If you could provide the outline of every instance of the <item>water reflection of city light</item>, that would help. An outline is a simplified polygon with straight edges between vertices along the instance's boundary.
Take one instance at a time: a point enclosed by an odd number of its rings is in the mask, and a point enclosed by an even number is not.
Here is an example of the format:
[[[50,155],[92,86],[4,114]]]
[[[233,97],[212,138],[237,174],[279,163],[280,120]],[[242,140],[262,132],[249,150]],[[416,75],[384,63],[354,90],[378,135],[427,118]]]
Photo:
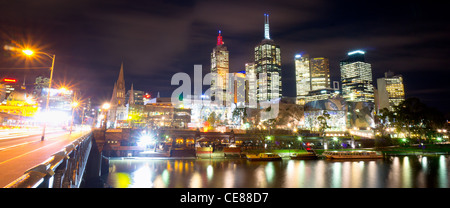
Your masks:
[[[412,182],[411,167],[409,159],[409,156],[405,156],[403,159],[403,164],[402,168],[403,172],[402,177],[402,188],[411,188],[412,186]]]
[[[226,172],[225,170],[224,179],[223,177],[224,181],[223,187],[226,188],[233,188],[234,186],[234,181],[235,175],[233,170],[229,168],[227,168]]]
[[[190,188],[201,188],[202,186],[202,180],[201,176],[198,172],[194,172],[190,180],[189,187]]]
[[[326,176],[326,166],[324,161],[323,160],[319,160],[321,161],[318,161],[315,168],[314,175],[315,180],[314,181],[315,187],[320,188],[326,187],[325,186],[325,181],[327,177]]]
[[[213,167],[210,165],[209,164],[206,170],[208,182],[211,181],[212,178],[214,173]]]
[[[305,162],[306,161],[303,160],[299,161],[299,162],[297,174],[298,176],[298,183],[297,187],[308,187],[305,183],[305,177],[307,177],[308,173],[305,167]]]
[[[270,185],[273,181],[273,180],[275,173],[275,168],[273,164],[273,162],[270,162],[266,165],[265,170],[267,181]]]
[[[409,156],[389,157],[385,160],[365,161],[294,160],[284,160],[280,162],[256,162],[224,160],[185,160],[181,159],[167,160],[111,160],[107,184],[113,187],[142,187],[165,188],[169,187],[178,188],[188,187],[197,188],[201,187],[216,188],[296,188],[375,188],[430,187],[449,188],[449,158],[446,154],[442,156],[431,156],[425,157]]]
[[[423,172],[427,172],[428,166],[428,160],[426,156],[422,157],[421,160],[422,168]]]
[[[335,164],[334,162],[332,169],[331,184],[331,188],[340,188],[342,184],[340,183],[342,182],[341,177],[342,166],[341,162],[336,162]],[[345,175],[347,175],[346,173]]]
[[[351,171],[352,176],[351,183],[350,187],[354,188],[358,188],[361,187],[362,180],[365,180],[362,176],[361,166],[364,166],[364,162],[362,161],[358,162],[353,162],[351,166]]]
[[[297,172],[299,172],[295,169],[294,164],[295,163],[293,160],[289,160],[289,161],[286,167],[285,177],[284,184],[283,186],[287,188],[293,188],[298,186],[298,181]]]
[[[342,162],[341,165],[341,183],[341,187],[350,187],[351,182],[352,178],[351,167],[351,162]]]
[[[366,169],[367,175],[366,179],[367,183],[367,187],[370,188],[377,188],[377,184],[376,182],[378,178],[377,179],[376,168],[376,162],[374,161],[370,161],[367,166],[367,171]]]
[[[439,167],[438,174],[439,182],[438,186],[441,188],[445,188],[448,187],[448,175],[449,173],[447,171],[447,163],[446,159],[444,155],[441,155],[439,158]]]
[[[256,183],[256,187],[261,188],[266,188],[267,186],[267,182],[265,176],[266,175],[264,171],[264,167],[261,165],[255,169],[255,175]]]
[[[390,183],[386,184],[388,188],[400,188],[401,186],[401,180],[400,182],[401,177],[402,177],[400,173],[401,169],[400,161],[399,157],[394,157],[392,161],[391,169],[388,176],[388,181],[390,181]]]
[[[132,174],[132,182],[129,187],[132,188],[149,188],[153,187],[153,184],[151,179],[152,177],[152,172],[149,167],[147,163],[146,165],[145,165],[134,172]]]
[[[161,175],[162,181],[164,182],[165,186],[168,186],[170,181],[170,175],[168,169],[165,169]]]

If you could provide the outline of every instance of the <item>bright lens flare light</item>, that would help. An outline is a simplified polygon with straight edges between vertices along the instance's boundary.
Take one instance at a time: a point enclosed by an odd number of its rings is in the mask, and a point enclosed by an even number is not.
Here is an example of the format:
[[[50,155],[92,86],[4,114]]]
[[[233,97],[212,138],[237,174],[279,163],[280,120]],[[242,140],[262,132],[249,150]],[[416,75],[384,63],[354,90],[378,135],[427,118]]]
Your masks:
[[[31,50],[27,49],[21,51],[24,53],[24,54],[29,56],[34,54],[35,53]]]
[[[109,109],[110,108],[110,104],[108,103],[104,103],[106,104],[103,104],[102,108],[105,109]]]
[[[150,135],[142,135],[137,143],[139,145],[137,146],[146,147],[148,145],[152,144],[154,141]]]

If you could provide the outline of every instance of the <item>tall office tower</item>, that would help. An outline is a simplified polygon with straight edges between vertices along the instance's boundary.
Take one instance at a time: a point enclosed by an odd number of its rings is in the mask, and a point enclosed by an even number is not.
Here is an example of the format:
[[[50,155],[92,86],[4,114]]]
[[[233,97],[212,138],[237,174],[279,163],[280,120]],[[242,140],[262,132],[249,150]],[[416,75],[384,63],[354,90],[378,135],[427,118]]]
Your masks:
[[[343,97],[346,101],[355,102],[374,102],[374,90],[372,78],[372,73],[371,64],[365,62],[364,56],[365,52],[360,50],[356,50],[348,53],[348,58],[340,62],[341,77],[342,89],[342,93]]]
[[[211,72],[213,73],[217,73],[219,79],[219,83],[215,83],[215,80],[212,81],[211,86],[211,90],[217,94],[213,94],[210,96],[217,96],[221,93],[223,97],[223,101],[226,101],[226,96],[227,76],[229,72],[229,52],[224,44],[222,40],[221,32],[219,29],[219,33],[217,39],[217,44],[215,48],[213,48],[213,52],[211,54]]]
[[[317,90],[321,89],[330,88],[330,79],[329,62],[328,58],[318,57],[320,58],[311,58],[310,61],[310,66],[311,86],[311,90]]]
[[[320,57],[318,58],[310,58],[308,54],[303,55],[297,54],[295,57],[296,83],[297,91],[297,98],[296,103],[300,105],[305,105],[305,99],[309,94],[309,92],[322,89],[326,89],[330,88],[330,83],[329,62],[327,58]]]
[[[281,69],[281,62],[280,47],[270,38],[269,27],[269,14],[264,14],[265,18],[264,31],[264,38],[260,44],[255,47],[255,67],[257,75],[257,82],[258,86],[257,93],[257,97],[258,101],[263,101],[274,100],[278,98],[281,98],[282,94]]]
[[[305,54],[305,55],[296,54],[298,55],[295,55],[295,60],[296,82],[296,90],[297,94],[296,103],[300,105],[304,105],[305,103],[305,97],[307,96],[309,91],[311,91],[311,81],[310,66],[310,62],[309,55]]]
[[[393,110],[392,107],[395,106],[399,105],[401,102],[405,100],[405,95],[402,75],[395,75],[391,72],[386,72],[385,77],[377,79],[378,93],[379,104],[378,109],[380,110],[384,108],[388,108],[389,110]]]
[[[246,84],[246,103],[249,108],[257,108],[257,76],[256,72],[255,65],[254,63],[247,63],[245,64]]]
[[[239,108],[245,108],[246,106],[246,98],[248,97],[248,93],[246,81],[246,76],[245,71],[241,71],[237,73],[234,73],[234,101],[233,103]]]

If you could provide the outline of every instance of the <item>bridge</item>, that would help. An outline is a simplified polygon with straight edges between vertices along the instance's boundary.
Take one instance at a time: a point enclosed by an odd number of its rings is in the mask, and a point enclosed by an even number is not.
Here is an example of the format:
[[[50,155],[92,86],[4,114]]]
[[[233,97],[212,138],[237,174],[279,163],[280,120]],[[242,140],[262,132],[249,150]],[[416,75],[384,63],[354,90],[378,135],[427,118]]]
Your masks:
[[[47,132],[46,140],[40,142],[40,134],[34,133],[24,136],[22,135],[14,138],[0,139],[0,187],[9,188],[75,188],[80,187],[85,173],[89,158],[94,150],[93,139],[91,131],[69,133],[65,131]]]

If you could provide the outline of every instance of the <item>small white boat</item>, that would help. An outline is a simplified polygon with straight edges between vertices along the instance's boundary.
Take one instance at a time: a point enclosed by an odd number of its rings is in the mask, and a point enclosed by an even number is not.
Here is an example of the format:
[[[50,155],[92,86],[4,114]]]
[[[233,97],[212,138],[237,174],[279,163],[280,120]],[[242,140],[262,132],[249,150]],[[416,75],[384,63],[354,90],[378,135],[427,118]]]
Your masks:
[[[251,161],[268,161],[279,160],[283,159],[277,154],[269,153],[260,153],[257,155],[247,155],[247,159]]]
[[[318,157],[317,153],[313,150],[307,150],[307,153],[299,154],[295,154],[292,156],[289,157],[292,159],[306,160],[309,159],[318,159]]]
[[[383,158],[383,155],[376,153],[378,152],[372,151],[326,151],[322,153],[322,155],[329,159],[378,159]]]

